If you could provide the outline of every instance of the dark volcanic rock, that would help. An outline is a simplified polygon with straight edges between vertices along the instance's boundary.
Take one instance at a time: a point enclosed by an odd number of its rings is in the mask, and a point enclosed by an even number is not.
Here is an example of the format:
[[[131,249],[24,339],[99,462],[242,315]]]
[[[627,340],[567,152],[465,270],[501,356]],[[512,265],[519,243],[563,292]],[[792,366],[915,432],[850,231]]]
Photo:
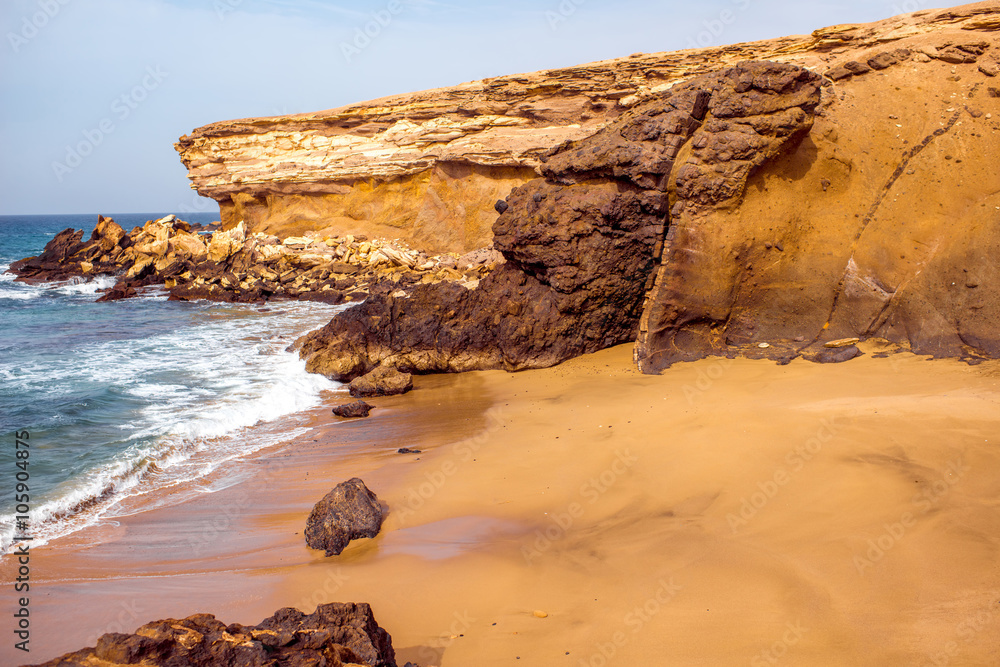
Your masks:
[[[402,373],[395,368],[386,366],[379,366],[364,375],[353,380],[349,386],[349,391],[352,396],[359,397],[392,396],[406,393],[413,389],[412,376],[407,373]]]
[[[101,636],[96,645],[52,660],[38,667],[111,667],[140,664],[167,667],[301,667],[305,665],[335,667],[357,664],[373,667],[396,667],[395,655],[389,634],[378,625],[368,604],[332,603],[319,606],[313,614],[305,614],[293,608],[283,608],[257,626],[226,625],[210,614],[197,614],[181,620],[168,619],[145,624],[134,634],[111,633]]]
[[[363,418],[368,417],[373,406],[363,401],[358,401],[339,406],[332,409],[333,414],[339,417],[346,418]]]
[[[361,479],[354,478],[338,485],[315,506],[308,517],[305,532],[306,544],[312,548],[325,550],[326,556],[339,555],[351,540],[359,538],[373,538],[379,533],[383,519],[383,513],[377,496],[367,488]]]
[[[96,300],[99,302],[106,302],[119,300],[136,297],[137,293],[134,285],[128,282],[119,282],[105,292],[101,297]]]
[[[344,381],[363,375],[383,363],[407,372],[463,371],[492,368],[511,370],[551,366],[572,357],[636,339],[644,298],[666,236],[671,191],[676,194],[675,215],[711,209],[741,195],[749,173],[808,133],[819,98],[820,77],[796,66],[756,61],[695,79],[640,103],[596,135],[554,149],[541,168],[545,176],[513,190],[494,226],[494,246],[507,261],[471,290],[452,284],[418,285],[403,298],[375,294],[363,304],[338,314],[328,326],[299,340],[308,369]]]
[[[82,241],[83,230],[75,230],[67,228],[56,235],[46,246],[42,254],[36,257],[23,259],[12,263],[9,269],[21,278],[53,281],[64,280],[79,274],[68,265],[68,260],[85,247]]]

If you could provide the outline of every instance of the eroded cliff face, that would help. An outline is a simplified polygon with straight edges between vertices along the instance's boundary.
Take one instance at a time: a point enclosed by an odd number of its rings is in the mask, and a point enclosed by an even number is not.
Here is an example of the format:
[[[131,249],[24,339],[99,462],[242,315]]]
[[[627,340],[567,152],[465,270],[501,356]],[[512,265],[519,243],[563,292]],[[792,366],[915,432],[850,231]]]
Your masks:
[[[836,26],[800,36],[718,48],[634,56],[575,67],[476,81],[452,87],[396,96],[317,113],[220,122],[202,127],[181,138],[177,147],[196,191],[219,202],[226,230],[244,219],[249,231],[274,234],[281,238],[313,230],[329,236],[364,233],[397,238],[429,251],[466,251],[490,244],[494,201],[540,174],[542,156],[563,143],[589,137],[629,109],[683,81],[750,60],[779,61],[826,72],[859,51],[965,28],[981,31],[996,29],[995,3],[982,3],[949,12],[931,11],[869,25]]]
[[[422,286],[403,296],[374,295],[363,305],[338,315],[327,327],[302,341],[308,369],[344,381],[380,365],[391,365],[408,372],[461,371],[479,368],[520,369],[553,365],[568,358],[635,339],[648,277],[661,252],[678,154],[690,143],[700,148],[701,163],[684,163],[678,191],[695,209],[740,195],[750,172],[807,134],[820,99],[820,77],[802,68],[776,63],[752,62],[692,80],[646,100],[591,137],[564,145],[542,158],[545,177],[513,190],[494,226],[495,246],[507,261],[473,290],[443,284]]]
[[[824,358],[824,344],[843,338],[878,338],[917,352],[971,359],[1000,356],[1000,270],[1000,180],[992,164],[1000,150],[999,2],[990,1],[944,11],[932,10],[864,26],[839,26],[796,38],[717,49],[648,56],[470,84],[308,116],[217,124],[200,130],[179,144],[197,187],[237,212],[257,211],[250,226],[342,224],[357,229],[396,230],[398,236],[458,250],[487,240],[507,261],[473,288],[452,284],[423,285],[373,296],[299,342],[310,369],[347,380],[381,364],[418,372],[548,366],[575,355],[636,339],[636,361],[645,373],[707,355]],[[427,199],[413,195],[404,205],[393,192],[433,192],[432,184],[452,186],[452,196],[425,227],[417,223]],[[285,152],[252,151],[251,146],[276,146],[289,131],[304,141]],[[337,217],[336,206],[365,199],[365,215]],[[513,184],[513,190],[493,212],[494,196]],[[299,213],[308,205],[320,224]],[[314,155],[297,158],[308,143]]]
[[[776,159],[752,177],[745,194],[733,204],[694,209],[680,197],[674,211],[663,257],[648,299],[635,353],[641,369],[655,373],[674,361],[737,354],[787,360],[799,355],[816,359],[830,340],[880,338],[918,353],[971,359],[1000,356],[1000,266],[1000,177],[993,165],[1000,152],[1000,95],[996,81],[997,38],[971,28],[975,21],[954,32],[942,31],[880,51],[861,52],[833,70],[813,129],[795,151]],[[696,142],[691,157],[699,159]]]

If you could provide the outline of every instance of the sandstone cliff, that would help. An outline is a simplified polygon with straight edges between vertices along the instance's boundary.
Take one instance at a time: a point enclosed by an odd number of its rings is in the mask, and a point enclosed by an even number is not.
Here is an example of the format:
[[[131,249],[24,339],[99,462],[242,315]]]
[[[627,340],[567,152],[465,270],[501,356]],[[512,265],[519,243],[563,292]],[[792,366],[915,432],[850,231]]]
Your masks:
[[[1000,270],[1000,180],[992,161],[1000,152],[1000,90],[996,85],[1000,3],[990,2],[944,11],[927,11],[867,26],[842,26],[819,31],[809,40],[786,40],[661,58],[715,58],[713,71],[680,81],[666,90],[644,90],[618,103],[619,116],[586,137],[564,142],[537,157],[534,167],[541,176],[516,189],[498,207],[493,243],[507,261],[472,292],[450,285],[422,286],[402,296],[375,296],[300,342],[311,369],[345,380],[382,363],[415,372],[544,366],[616,343],[636,339],[636,361],[644,372],[657,372],[676,361],[715,355],[846,360],[858,350],[826,351],[835,340],[876,338],[919,353],[975,359],[1000,356]],[[729,56],[763,52],[767,46],[772,61],[722,67]]]
[[[995,3],[983,3],[948,12],[930,11],[869,25],[836,26],[802,36],[717,48],[634,56],[570,68],[494,78],[446,88],[396,96],[317,113],[219,122],[197,129],[176,144],[196,191],[219,202],[225,229],[244,219],[250,230],[285,236],[316,230],[335,235],[362,233],[400,238],[429,251],[465,251],[488,245],[495,216],[491,206],[514,187],[540,175],[542,156],[562,142],[586,138],[634,106],[682,81],[748,60],[769,60],[796,64],[822,73],[853,59],[861,61],[885,48],[919,43],[927,48],[996,29]]]

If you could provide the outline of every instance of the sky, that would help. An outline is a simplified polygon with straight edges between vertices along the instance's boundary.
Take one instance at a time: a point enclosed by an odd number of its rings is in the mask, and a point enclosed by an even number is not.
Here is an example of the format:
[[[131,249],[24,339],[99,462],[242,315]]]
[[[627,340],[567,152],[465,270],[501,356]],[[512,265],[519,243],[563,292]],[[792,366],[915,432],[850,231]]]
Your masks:
[[[0,215],[32,214],[218,211],[215,203],[194,193],[173,145],[179,137],[204,124],[229,119],[317,111],[388,95],[450,85],[487,77],[573,65],[617,57],[810,33],[817,28],[843,23],[867,22],[943,4],[932,0],[700,0],[692,3],[643,0],[516,0],[473,2],[452,0],[2,0],[0,20]]]

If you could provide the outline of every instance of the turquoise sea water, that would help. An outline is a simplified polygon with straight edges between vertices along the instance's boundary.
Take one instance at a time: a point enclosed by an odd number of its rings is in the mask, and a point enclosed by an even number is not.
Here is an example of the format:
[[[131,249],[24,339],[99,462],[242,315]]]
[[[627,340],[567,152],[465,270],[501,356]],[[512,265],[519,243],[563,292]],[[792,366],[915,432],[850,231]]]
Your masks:
[[[25,285],[5,271],[13,260],[40,253],[46,243],[63,228],[84,229],[87,239],[98,216],[0,216],[0,465],[0,553],[8,553],[15,531],[15,432],[30,432],[30,531],[36,545],[102,520],[113,520],[124,499],[196,480],[233,459],[299,435],[282,427],[282,417],[319,405],[322,391],[340,388],[339,384],[305,372],[303,362],[285,349],[299,334],[323,326],[340,307],[301,302],[276,302],[266,306],[171,302],[157,289],[137,299],[95,304],[98,289],[114,284],[111,278],[60,284]],[[113,215],[126,230],[164,214]],[[184,215],[191,222],[212,222],[213,214]]]

